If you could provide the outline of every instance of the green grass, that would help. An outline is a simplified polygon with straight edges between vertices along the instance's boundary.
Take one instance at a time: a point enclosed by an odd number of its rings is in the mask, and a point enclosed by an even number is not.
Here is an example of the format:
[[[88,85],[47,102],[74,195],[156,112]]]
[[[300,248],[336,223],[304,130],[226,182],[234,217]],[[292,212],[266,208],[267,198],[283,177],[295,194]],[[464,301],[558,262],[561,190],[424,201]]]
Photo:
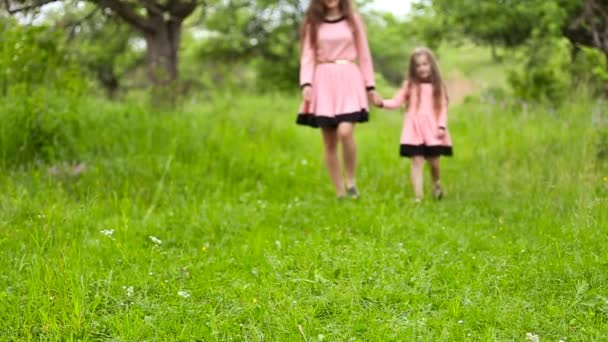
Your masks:
[[[7,340],[216,341],[498,341],[524,340],[527,332],[538,334],[543,341],[598,341],[608,335],[608,250],[605,245],[608,223],[608,170],[596,160],[597,129],[590,119],[593,105],[579,104],[551,112],[536,107],[525,111],[473,102],[452,110],[450,125],[455,144],[455,158],[443,160],[443,181],[448,195],[444,201],[413,204],[407,162],[397,156],[401,113],[373,112],[373,121],[356,129],[360,160],[358,177],[363,196],[359,201],[336,202],[322,162],[319,132],[293,125],[297,99],[282,95],[260,97],[227,95],[167,113],[151,113],[143,107],[92,102],[83,107],[79,152],[89,169],[78,178],[50,176],[45,165],[5,169],[0,176],[0,340]],[[150,235],[163,241],[156,245]],[[101,230],[114,230],[110,237]]]

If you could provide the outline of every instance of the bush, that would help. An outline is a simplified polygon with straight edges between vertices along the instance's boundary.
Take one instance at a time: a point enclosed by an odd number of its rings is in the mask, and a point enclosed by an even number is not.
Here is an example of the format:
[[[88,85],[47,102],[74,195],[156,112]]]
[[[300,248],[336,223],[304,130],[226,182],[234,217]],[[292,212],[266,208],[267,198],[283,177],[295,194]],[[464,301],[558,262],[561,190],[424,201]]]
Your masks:
[[[76,139],[78,132],[77,118],[79,105],[83,100],[86,84],[71,59],[62,46],[59,36],[42,27],[34,27],[3,23],[0,45],[0,119],[3,124],[0,127],[0,162],[3,167],[14,166],[39,161],[49,161],[59,158],[73,158],[77,148]]]
[[[511,72],[508,79],[516,97],[527,101],[560,103],[563,100],[571,86],[572,82],[569,67],[571,63],[570,51],[571,49],[569,41],[564,38],[550,38],[546,39],[541,39],[531,42],[527,51],[527,62],[517,70]]]

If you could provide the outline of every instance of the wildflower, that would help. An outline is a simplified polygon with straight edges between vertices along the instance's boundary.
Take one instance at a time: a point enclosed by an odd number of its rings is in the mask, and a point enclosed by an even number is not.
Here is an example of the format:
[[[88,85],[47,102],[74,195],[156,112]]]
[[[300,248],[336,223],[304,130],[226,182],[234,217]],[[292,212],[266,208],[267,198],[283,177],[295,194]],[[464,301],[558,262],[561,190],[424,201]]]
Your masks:
[[[114,233],[114,229],[108,229],[110,230],[105,229],[107,230],[102,230],[100,231],[102,235],[108,236],[112,236]]]
[[[177,295],[185,299],[189,298],[191,295],[186,291],[178,291]]]
[[[527,332],[529,333],[526,333],[526,337],[527,341],[534,342],[540,342],[539,336],[535,334],[531,333]]]
[[[162,241],[156,237],[154,236],[149,236],[150,240],[154,243],[158,245],[161,245],[162,243]]]
[[[133,286],[128,286],[130,287],[125,286],[121,287],[125,290],[128,297],[132,297],[133,293],[134,293],[134,289]]]

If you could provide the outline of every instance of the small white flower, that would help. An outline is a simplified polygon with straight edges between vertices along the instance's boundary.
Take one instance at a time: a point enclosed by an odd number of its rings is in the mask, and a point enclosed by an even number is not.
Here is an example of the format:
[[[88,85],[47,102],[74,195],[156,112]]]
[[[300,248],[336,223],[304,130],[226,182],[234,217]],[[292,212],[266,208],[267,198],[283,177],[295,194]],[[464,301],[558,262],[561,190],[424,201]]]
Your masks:
[[[529,333],[526,333],[526,337],[527,341],[534,342],[540,342],[540,339],[538,335],[531,333],[527,332]]]
[[[124,291],[125,290],[128,297],[132,297],[132,296],[134,292],[134,290],[133,286],[128,286],[130,287],[123,286]]]
[[[321,341],[325,340],[324,339],[324,335],[320,334],[318,336],[318,340]]]
[[[153,272],[149,272],[149,275],[152,276],[155,274]]]
[[[178,296],[179,296],[186,299],[190,297],[190,294],[188,292],[184,291],[178,291]]]
[[[110,230],[105,229],[107,230],[102,230],[100,231],[102,235],[108,236],[112,236],[114,233],[114,229],[108,229]]]
[[[458,324],[462,324],[465,322],[463,320],[459,320],[458,323]]]
[[[162,241],[156,237],[154,236],[149,236],[150,240],[154,243],[158,245],[161,245],[162,243]]]

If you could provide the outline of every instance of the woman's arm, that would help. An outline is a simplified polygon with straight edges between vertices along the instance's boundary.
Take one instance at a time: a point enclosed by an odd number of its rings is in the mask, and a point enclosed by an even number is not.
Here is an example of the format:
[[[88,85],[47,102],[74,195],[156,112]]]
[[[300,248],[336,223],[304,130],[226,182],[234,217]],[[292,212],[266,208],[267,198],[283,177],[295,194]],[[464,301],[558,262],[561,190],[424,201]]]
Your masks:
[[[396,92],[393,98],[382,101],[382,107],[388,109],[397,109],[404,105],[405,102],[408,95],[409,86],[407,81],[405,81],[402,85],[400,89]]]
[[[357,40],[356,45],[358,55],[359,65],[365,84],[367,90],[370,91],[375,90],[375,80],[374,73],[373,62],[370,51],[366,32],[364,24],[362,20],[358,14],[355,13],[354,20],[356,27],[357,32],[356,36]]]
[[[315,64],[316,60],[316,54],[312,45],[310,41],[309,31],[311,30],[310,26],[306,26],[303,34],[301,38],[302,40],[302,47],[300,65],[300,87],[303,88],[307,86],[311,86],[313,82]]]

